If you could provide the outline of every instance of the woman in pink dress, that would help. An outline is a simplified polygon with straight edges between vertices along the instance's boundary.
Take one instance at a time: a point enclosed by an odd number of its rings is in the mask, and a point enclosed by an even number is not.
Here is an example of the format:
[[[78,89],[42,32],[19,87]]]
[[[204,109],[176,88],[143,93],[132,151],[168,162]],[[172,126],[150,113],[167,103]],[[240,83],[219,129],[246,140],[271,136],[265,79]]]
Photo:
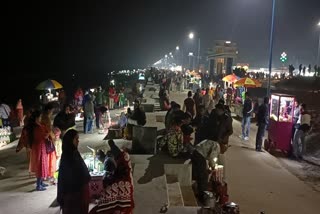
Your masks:
[[[40,111],[36,110],[32,114],[27,128],[28,132],[30,146],[31,150],[30,155],[30,171],[34,173],[35,173],[37,179],[36,188],[37,191],[42,191],[47,189],[45,188],[48,184],[43,183],[43,179],[47,177],[48,175],[48,155],[46,151],[46,144],[45,146],[46,141],[49,136],[49,132],[47,130],[40,122],[40,118],[41,114]]]

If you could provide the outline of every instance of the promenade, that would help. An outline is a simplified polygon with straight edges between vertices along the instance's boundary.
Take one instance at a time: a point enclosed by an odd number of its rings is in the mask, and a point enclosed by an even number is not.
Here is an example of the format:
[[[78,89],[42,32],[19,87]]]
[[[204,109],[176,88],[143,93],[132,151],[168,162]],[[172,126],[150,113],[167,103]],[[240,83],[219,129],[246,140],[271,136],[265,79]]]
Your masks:
[[[266,214],[298,214],[302,213],[309,214],[315,214],[319,212],[320,208],[320,192],[304,182],[288,171],[278,159],[266,152],[259,153],[254,150],[254,143],[256,131],[255,123],[251,125],[250,141],[241,141],[238,137],[241,131],[241,123],[235,119],[233,123],[234,132],[230,139],[230,147],[227,152],[227,178],[229,195],[230,199],[240,205],[241,214],[257,214],[264,210]],[[29,178],[28,171],[28,163],[25,151],[15,154],[15,148],[16,142],[0,149],[0,165],[7,168],[7,172],[4,177],[0,177],[0,214],[13,214],[17,213],[30,214],[55,214],[59,212],[59,207],[49,208],[56,196],[56,186],[51,186],[44,192],[35,192],[35,178]],[[136,185],[135,202],[136,206],[135,213],[141,214],[148,213],[158,213],[162,204],[150,202],[157,201],[157,195],[160,196],[162,190],[156,186],[152,186],[145,190]],[[78,127],[81,131],[79,148],[80,152],[88,152],[87,145],[95,147],[104,145],[103,139],[105,135],[96,133],[83,135],[81,123],[77,123]],[[147,113],[147,122],[146,126],[154,126],[160,129],[165,126],[161,123],[156,122],[154,113]],[[181,104],[186,96],[186,92],[181,93],[173,91],[170,95],[170,99],[176,101]],[[143,171],[134,176],[135,182],[143,175]],[[110,112],[112,118],[121,111],[115,110]],[[190,212],[186,211],[184,213],[193,213],[190,208]]]

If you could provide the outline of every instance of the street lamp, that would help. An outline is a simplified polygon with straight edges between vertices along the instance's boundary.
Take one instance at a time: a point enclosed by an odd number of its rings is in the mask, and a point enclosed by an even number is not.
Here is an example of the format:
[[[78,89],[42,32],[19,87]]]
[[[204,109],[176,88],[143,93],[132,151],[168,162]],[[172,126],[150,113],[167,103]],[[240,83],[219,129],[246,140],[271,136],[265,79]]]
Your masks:
[[[189,38],[192,39],[194,38],[194,34],[192,33],[193,32],[189,33]]]
[[[269,52],[269,75],[268,79],[267,96],[270,97],[271,95],[271,78],[272,64],[273,46],[274,27],[275,11],[276,0],[272,0],[272,15],[271,24],[270,35]]]
[[[197,59],[198,71],[200,68],[200,39],[198,36],[198,54]],[[191,41],[194,37],[194,33],[190,32],[192,33],[189,33],[189,39],[191,39]]]
[[[319,59],[320,55],[320,30],[319,31],[319,35],[318,48],[317,61],[317,65],[320,66],[320,60],[319,62],[320,57]],[[319,23],[316,25],[320,28],[320,20]]]

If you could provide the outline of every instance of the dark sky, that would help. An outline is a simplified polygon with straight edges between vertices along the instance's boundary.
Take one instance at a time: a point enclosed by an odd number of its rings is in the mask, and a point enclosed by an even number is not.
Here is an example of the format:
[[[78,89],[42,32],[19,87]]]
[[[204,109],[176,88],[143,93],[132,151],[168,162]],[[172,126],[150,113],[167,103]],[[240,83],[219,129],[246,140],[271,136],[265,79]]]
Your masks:
[[[253,66],[267,67],[268,55],[268,48],[271,14],[271,0],[152,0],[142,1],[132,0],[128,1],[114,0],[86,1],[45,1],[9,1],[8,10],[8,75],[12,77],[25,80],[28,76],[31,85],[38,80],[49,78],[54,78],[65,83],[74,72],[80,79],[87,79],[92,81],[101,80],[108,71],[144,67],[151,64],[174,49],[176,45],[188,45],[187,36],[192,29],[201,39],[201,45],[202,53],[218,39],[232,40],[238,43],[239,49],[239,62],[248,63]],[[274,62],[278,65],[279,57],[282,51],[286,51],[291,63],[314,63],[316,57],[319,32],[316,25],[320,19],[320,0],[277,0],[276,13]]]

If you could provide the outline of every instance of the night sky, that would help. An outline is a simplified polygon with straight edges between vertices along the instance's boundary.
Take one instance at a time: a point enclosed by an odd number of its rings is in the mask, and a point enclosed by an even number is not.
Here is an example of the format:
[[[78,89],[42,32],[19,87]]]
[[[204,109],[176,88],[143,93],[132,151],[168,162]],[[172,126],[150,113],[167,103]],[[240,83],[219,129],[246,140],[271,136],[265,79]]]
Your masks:
[[[79,84],[86,86],[102,83],[106,73],[115,70],[124,69],[143,68],[153,63],[171,51],[178,45],[183,48],[190,45],[187,36],[190,31],[194,32],[196,36],[201,38],[201,49],[203,54],[217,39],[230,40],[238,42],[239,52],[239,62],[248,63],[253,66],[262,67],[267,67],[268,61],[268,48],[271,14],[271,0],[159,0],[137,1],[94,0],[89,1],[46,1],[10,1],[8,6],[7,25],[8,64],[6,73],[10,81],[1,84],[1,89],[10,85],[9,90],[17,86],[34,93],[33,89],[39,81],[48,78],[56,79],[65,85],[70,83],[71,75],[75,73]],[[279,58],[282,51],[287,51],[289,62],[297,65],[301,63],[307,64],[316,62],[319,29],[316,25],[320,20],[320,0],[277,0],[276,11],[274,58],[275,66],[280,66]]]

